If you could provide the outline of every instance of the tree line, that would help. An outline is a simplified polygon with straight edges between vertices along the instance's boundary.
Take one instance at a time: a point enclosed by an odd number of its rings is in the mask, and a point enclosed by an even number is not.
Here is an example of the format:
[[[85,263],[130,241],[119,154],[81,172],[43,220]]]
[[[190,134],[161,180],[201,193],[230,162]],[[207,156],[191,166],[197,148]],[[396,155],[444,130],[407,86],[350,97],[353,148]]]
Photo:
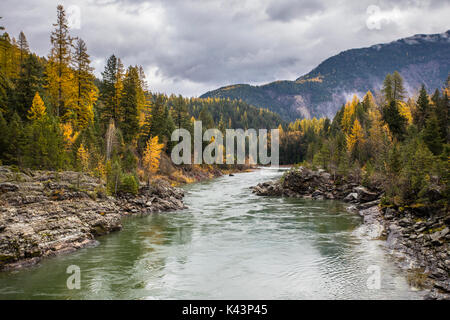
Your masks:
[[[287,125],[281,136],[281,160],[287,163],[301,163],[318,168],[323,168],[332,174],[336,180],[350,180],[385,191],[384,204],[402,207],[409,206],[447,206],[450,194],[449,189],[450,140],[449,113],[450,76],[441,89],[437,89],[430,95],[423,84],[416,97],[407,97],[402,78],[398,72],[386,75],[381,91],[374,95],[369,90],[361,101],[355,96],[340,108],[333,120],[323,119],[298,120]]]
[[[203,99],[153,93],[149,90],[143,67],[138,65],[125,67],[122,60],[114,54],[108,58],[100,80],[95,77],[86,43],[82,39],[71,35],[63,6],[58,5],[57,16],[50,37],[51,46],[47,57],[40,57],[31,51],[24,32],[20,32],[17,40],[4,31],[0,38],[0,160],[4,164],[35,169],[62,170],[76,170],[90,173],[107,181],[108,191],[113,194],[121,191],[136,192],[139,180],[148,181],[157,173],[163,153],[170,154],[172,146],[171,135],[176,128],[192,129],[193,121],[202,120],[204,129],[215,127],[224,130],[228,128],[272,128],[282,122],[280,117],[266,109],[259,109],[243,102],[226,99]]]

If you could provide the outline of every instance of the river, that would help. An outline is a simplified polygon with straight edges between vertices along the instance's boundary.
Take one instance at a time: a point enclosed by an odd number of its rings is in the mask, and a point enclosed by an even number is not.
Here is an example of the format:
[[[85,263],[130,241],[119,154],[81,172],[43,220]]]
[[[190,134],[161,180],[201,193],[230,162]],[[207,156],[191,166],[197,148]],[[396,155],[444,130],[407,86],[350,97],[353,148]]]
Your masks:
[[[421,293],[410,289],[403,272],[395,266],[391,258],[382,247],[384,241],[370,239],[361,232],[361,217],[345,211],[345,204],[339,201],[256,197],[248,188],[266,180],[278,178],[283,172],[264,169],[185,186],[186,193],[185,202],[189,209],[183,211],[124,218],[122,231],[98,238],[98,246],[83,249],[71,254],[45,259],[38,266],[18,271],[0,273],[0,299],[421,299]],[[80,289],[68,290],[66,269],[73,265],[80,270]]]

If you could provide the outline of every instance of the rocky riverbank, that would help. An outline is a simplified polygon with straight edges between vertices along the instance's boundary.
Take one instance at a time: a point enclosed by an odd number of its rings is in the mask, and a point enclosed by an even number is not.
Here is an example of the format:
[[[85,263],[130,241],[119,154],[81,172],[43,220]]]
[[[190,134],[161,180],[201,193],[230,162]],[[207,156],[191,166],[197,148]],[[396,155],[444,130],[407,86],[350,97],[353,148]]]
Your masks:
[[[15,269],[35,264],[45,257],[73,251],[86,246],[95,244],[95,237],[122,229],[121,220],[122,216],[183,209],[184,205],[182,201],[184,194],[182,190],[171,186],[165,181],[159,180],[148,186],[141,186],[137,195],[124,194],[115,198],[106,195],[103,182],[95,178],[75,172],[25,171],[12,170],[10,167],[0,166],[0,270]]]
[[[371,190],[356,183],[349,182],[335,181],[330,174],[322,170],[313,171],[303,167],[288,171],[281,180],[265,182],[251,188],[254,193],[261,196],[279,196],[320,199],[333,199],[342,200],[350,204],[349,209],[358,213],[363,217],[364,224],[368,226],[370,237],[386,239],[385,245],[388,252],[394,256],[399,266],[407,272],[407,277],[411,286],[428,291],[424,298],[431,299],[450,299],[450,213],[443,210],[425,210],[425,208],[404,208],[400,211],[390,207],[383,207],[379,205],[382,194],[381,190]]]

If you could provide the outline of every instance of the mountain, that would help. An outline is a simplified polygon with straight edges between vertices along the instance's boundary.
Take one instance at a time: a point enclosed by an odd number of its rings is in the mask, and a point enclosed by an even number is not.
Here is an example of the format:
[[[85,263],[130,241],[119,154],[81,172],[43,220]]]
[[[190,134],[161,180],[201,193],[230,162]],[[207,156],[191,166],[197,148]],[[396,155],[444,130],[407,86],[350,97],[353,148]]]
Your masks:
[[[332,118],[344,102],[354,94],[363,95],[369,90],[379,90],[386,75],[397,70],[404,77],[406,87],[411,95],[423,82],[429,91],[441,87],[449,74],[450,66],[450,30],[444,33],[427,35],[420,34],[385,44],[378,44],[367,48],[351,49],[340,53],[327,59],[309,73],[300,77],[294,81],[277,81],[259,86],[244,84],[231,85],[207,92],[200,97],[220,97],[234,99],[239,99],[259,107],[267,108],[278,113],[286,120],[292,120],[303,117],[307,118],[325,116]]]

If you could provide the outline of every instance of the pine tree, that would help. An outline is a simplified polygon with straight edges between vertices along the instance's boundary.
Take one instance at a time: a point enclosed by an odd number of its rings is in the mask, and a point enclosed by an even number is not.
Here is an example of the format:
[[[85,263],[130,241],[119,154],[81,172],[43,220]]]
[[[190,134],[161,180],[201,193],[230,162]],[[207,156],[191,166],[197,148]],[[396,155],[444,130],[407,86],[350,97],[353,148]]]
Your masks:
[[[15,98],[15,102],[14,104],[16,109],[15,111],[24,119],[26,118],[28,109],[31,104],[36,92],[42,92],[43,80],[43,73],[44,69],[37,56],[33,54],[28,54],[24,59],[20,73],[16,83]]]
[[[20,31],[18,44],[20,52],[20,58],[19,62],[21,67],[21,69],[25,58],[29,53],[29,47],[25,34],[21,31]]]
[[[101,99],[103,101],[104,107],[102,111],[102,119],[104,123],[108,123],[111,118],[115,121],[120,121],[120,113],[119,106],[121,94],[123,77],[123,66],[118,58],[114,54],[108,58],[105,69],[102,73],[103,80],[102,81],[100,93]]]
[[[24,127],[21,118],[15,111],[8,126],[8,133],[6,137],[7,141],[7,147],[3,156],[8,164],[12,164],[19,165],[21,164],[22,150],[24,146]]]
[[[420,132],[423,128],[430,111],[429,98],[424,85],[422,84],[417,102],[416,103],[416,109],[414,115],[414,122],[417,126]]]
[[[139,130],[138,93],[138,89],[140,85],[138,70],[136,67],[132,67],[130,66],[127,71],[125,78],[123,82],[123,90],[121,99],[120,104],[120,108],[123,113],[123,121],[120,122],[119,126],[122,130],[125,142],[129,143],[136,137]]]
[[[153,136],[157,136],[162,137],[160,136],[166,135],[166,126],[167,128],[166,120],[167,120],[165,116],[167,113],[166,97],[163,95],[158,95],[155,100],[152,106],[151,112],[150,129],[150,134]],[[145,137],[146,139],[149,137]]]
[[[69,67],[71,63],[71,52],[72,44],[74,39],[70,37],[67,19],[64,9],[62,5],[57,5],[57,23],[52,25],[55,26],[55,30],[51,34],[51,42],[52,46],[46,71],[47,81],[47,88],[52,100],[52,103],[55,108],[55,112],[56,116],[67,114],[64,104],[66,99],[71,95],[71,90],[73,90],[73,85],[72,81],[73,75]]]
[[[441,154],[443,149],[443,143],[440,131],[438,119],[434,113],[427,119],[425,127],[423,131],[423,139],[425,143],[428,147],[431,152],[435,155]]]
[[[31,123],[27,130],[27,136],[26,147],[24,153],[24,164],[28,167],[36,169],[58,170],[63,168],[66,160],[66,153],[63,152],[65,143],[58,121],[54,117],[47,116]]]
[[[40,96],[38,92],[36,92],[32,105],[28,112],[28,119],[31,120],[39,120],[43,118],[46,114],[46,108],[43,101]]]
[[[9,133],[9,131],[8,124],[3,116],[3,112],[0,112],[0,161],[5,160],[6,151],[9,145],[8,137]]]
[[[199,115],[199,120],[202,121],[202,127],[204,130],[209,129],[214,127],[214,122],[213,118],[206,105],[204,105]]]
[[[93,81],[94,77],[92,73],[93,68],[90,67],[90,61],[85,42],[81,39],[78,39],[75,47],[75,51],[73,59],[74,79],[75,90],[70,105],[71,115],[69,116],[72,120],[76,129],[81,130],[92,123],[94,115],[93,108],[98,96],[98,90]]]
[[[116,81],[114,84],[115,91],[113,92],[115,93],[114,100],[114,105],[116,117],[116,121],[117,119],[121,122],[123,115],[123,110],[121,110],[120,105],[121,98],[123,93],[123,82],[125,74],[124,67],[124,66],[120,58],[118,58],[117,61],[116,75],[115,76]]]
[[[407,119],[400,114],[396,101],[391,101],[388,105],[383,108],[383,119],[387,124],[391,133],[398,139],[402,140],[406,130]]]
[[[176,96],[173,108],[172,117],[174,120],[176,128],[179,129],[183,128],[190,131],[191,126],[190,123],[188,109],[185,101],[183,97],[181,95],[177,97]]]
[[[11,84],[11,83],[4,73],[0,69],[0,113],[7,113],[8,110],[9,112],[8,103],[8,91],[10,90]]]
[[[383,85],[382,91],[384,95],[386,103],[389,104],[393,101],[398,101],[404,99],[406,91],[403,84],[403,80],[400,74],[396,71],[392,74],[386,75]]]
[[[392,75],[391,74],[387,74],[384,80],[383,85],[382,92],[383,92],[386,103],[387,104],[389,104],[393,99],[392,77]]]
[[[404,100],[406,93],[405,87],[404,89],[403,79],[400,74],[396,71],[395,71],[392,76],[392,97],[394,101]]]

